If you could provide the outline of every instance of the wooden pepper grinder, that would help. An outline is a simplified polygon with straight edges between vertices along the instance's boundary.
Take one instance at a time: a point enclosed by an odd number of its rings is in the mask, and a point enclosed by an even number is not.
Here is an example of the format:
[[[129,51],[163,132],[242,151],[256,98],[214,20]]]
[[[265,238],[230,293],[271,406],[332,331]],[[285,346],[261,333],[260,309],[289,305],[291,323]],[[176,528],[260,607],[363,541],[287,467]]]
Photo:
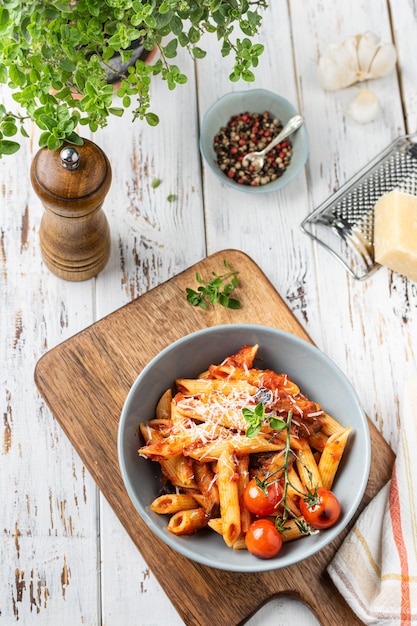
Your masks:
[[[51,271],[61,278],[72,281],[82,281],[97,275],[107,263],[110,252],[110,229],[102,205],[111,183],[111,166],[104,152],[94,142],[84,139],[84,145],[75,147],[67,144],[60,150],[40,149],[33,159],[31,170],[31,181],[35,192],[40,199],[45,209],[40,226],[40,245],[44,262]]]

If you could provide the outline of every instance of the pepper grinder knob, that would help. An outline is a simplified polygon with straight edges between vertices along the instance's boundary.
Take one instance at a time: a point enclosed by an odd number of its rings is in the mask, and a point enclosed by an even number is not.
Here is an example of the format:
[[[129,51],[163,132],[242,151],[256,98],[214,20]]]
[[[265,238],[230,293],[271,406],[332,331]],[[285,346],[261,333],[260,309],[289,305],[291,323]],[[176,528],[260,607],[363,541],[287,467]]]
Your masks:
[[[97,275],[107,263],[110,253],[110,231],[107,219],[102,209],[104,199],[110,187],[112,175],[110,163],[103,151],[91,141],[84,139],[82,146],[65,145],[61,150],[40,149],[34,158],[31,167],[31,181],[35,192],[40,199],[45,210],[40,225],[40,245],[43,259],[47,267],[60,278],[72,281],[82,281]]]
[[[73,170],[78,167],[80,158],[79,153],[75,148],[71,146],[66,146],[68,147],[63,148],[60,153],[61,161],[62,166],[66,169]]]

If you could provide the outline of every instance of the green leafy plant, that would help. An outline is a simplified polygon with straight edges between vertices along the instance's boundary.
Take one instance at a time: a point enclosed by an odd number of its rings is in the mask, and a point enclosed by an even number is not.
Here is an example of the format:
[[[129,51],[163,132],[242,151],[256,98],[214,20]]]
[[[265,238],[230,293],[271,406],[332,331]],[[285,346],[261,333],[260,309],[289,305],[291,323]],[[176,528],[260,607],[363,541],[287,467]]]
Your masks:
[[[87,125],[92,132],[106,125],[110,115],[121,116],[126,109],[132,110],[133,119],[144,119],[152,126],[159,122],[157,115],[151,111],[150,92],[151,80],[158,76],[166,82],[169,90],[187,82],[187,78],[173,61],[180,47],[187,48],[194,59],[201,59],[207,54],[199,44],[203,33],[211,33],[219,40],[222,56],[235,55],[230,80],[254,81],[253,71],[263,51],[263,45],[252,41],[261,24],[262,12],[269,4],[266,0],[51,0],[0,0],[0,82],[8,84],[19,107],[19,113],[6,110],[5,105],[0,105],[0,155],[13,153],[20,147],[15,135],[29,136],[24,124],[31,119],[41,129],[40,146],[56,149],[65,141],[76,144],[82,143],[77,127]],[[139,39],[146,51],[160,50],[150,65],[139,59],[125,71],[114,68],[114,55],[120,54],[124,63],[132,58],[131,45]],[[117,94],[119,101],[115,104],[113,85],[108,84],[108,70],[116,75],[119,83]],[[240,37],[235,34],[235,27],[239,28]]]
[[[205,281],[197,271],[196,276],[196,280],[200,285],[197,290],[187,287],[186,292],[187,301],[194,306],[198,306],[203,309],[207,309],[209,304],[214,305],[218,303],[225,307],[233,309],[239,309],[241,305],[239,300],[230,297],[230,293],[238,286],[238,272],[230,267],[226,259],[224,265],[228,271],[222,275],[212,272],[213,278],[209,281]]]

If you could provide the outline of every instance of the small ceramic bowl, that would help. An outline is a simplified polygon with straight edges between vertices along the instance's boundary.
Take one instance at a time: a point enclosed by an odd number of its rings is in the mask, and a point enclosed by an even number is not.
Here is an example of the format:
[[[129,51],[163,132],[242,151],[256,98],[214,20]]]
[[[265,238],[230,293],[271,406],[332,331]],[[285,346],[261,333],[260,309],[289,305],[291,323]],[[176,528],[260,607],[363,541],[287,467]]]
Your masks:
[[[367,420],[350,383],[334,363],[315,347],[300,338],[275,328],[248,324],[229,324],[205,329],[186,336],[171,344],[154,358],[142,371],[133,385],[124,403],[118,431],[118,453],[121,472],[127,492],[136,509],[150,529],[169,546],[187,558],[213,568],[239,572],[257,572],[283,568],[299,562],[321,550],[341,533],[353,516],[362,499],[368,479],[370,464],[370,437]],[[176,536],[167,530],[167,516],[153,513],[149,505],[161,492],[161,475],[158,463],[139,456],[138,449],[143,444],[138,435],[138,423],[153,418],[158,400],[166,389],[174,387],[175,378],[194,378],[211,364],[219,364],[228,356],[234,354],[244,345],[259,344],[259,351],[254,366],[287,374],[297,383],[304,394],[318,403],[344,426],[351,426],[352,430],[332,489],[341,503],[342,515],[334,526],[318,533],[285,544],[277,556],[267,560],[258,559],[246,550],[234,550],[226,546],[222,537],[210,529],[204,529],[191,536]]]
[[[200,149],[203,156],[208,165],[221,182],[237,190],[253,194],[261,194],[278,190],[286,185],[299,174],[307,161],[309,149],[309,141],[305,123],[293,134],[289,138],[293,150],[290,163],[282,175],[275,180],[263,185],[253,186],[240,184],[230,178],[221,170],[217,162],[217,157],[213,145],[214,139],[219,130],[227,124],[232,116],[245,112],[256,113],[270,112],[274,117],[278,118],[283,126],[297,113],[293,105],[283,97],[264,89],[255,89],[246,91],[232,92],[221,97],[206,112],[203,119],[200,140]]]

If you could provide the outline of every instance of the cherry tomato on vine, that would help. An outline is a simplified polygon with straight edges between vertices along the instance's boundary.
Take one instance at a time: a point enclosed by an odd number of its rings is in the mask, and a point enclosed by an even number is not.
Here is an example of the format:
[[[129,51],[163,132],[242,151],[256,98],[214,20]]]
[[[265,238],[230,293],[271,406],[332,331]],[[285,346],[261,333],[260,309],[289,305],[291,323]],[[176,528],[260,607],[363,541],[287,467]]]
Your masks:
[[[339,519],[341,512],[341,507],[339,501],[333,492],[320,486],[317,490],[317,494],[314,492],[305,497],[300,497],[299,507],[302,514],[306,521],[315,529],[325,529],[334,525]]]
[[[250,526],[245,537],[246,545],[249,552],[255,556],[262,559],[268,559],[277,555],[281,549],[283,542],[282,535],[276,528],[274,524],[271,520],[262,518],[254,521]]]
[[[261,478],[259,479],[253,478],[245,488],[243,496],[244,503],[249,511],[258,516],[265,516],[272,515],[277,512],[277,506],[282,499],[282,489],[279,483],[275,482],[273,478],[265,480]],[[265,494],[264,487],[267,492]]]

